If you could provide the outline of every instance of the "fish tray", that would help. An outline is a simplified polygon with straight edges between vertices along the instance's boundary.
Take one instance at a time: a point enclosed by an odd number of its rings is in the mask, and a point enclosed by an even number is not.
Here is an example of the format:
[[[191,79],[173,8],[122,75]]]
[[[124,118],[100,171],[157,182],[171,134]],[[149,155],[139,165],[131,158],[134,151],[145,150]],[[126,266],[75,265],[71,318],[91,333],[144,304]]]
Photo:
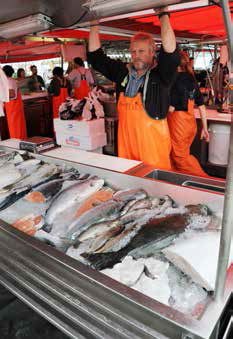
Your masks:
[[[218,324],[230,298],[232,287],[232,269],[228,270],[228,281],[224,301],[216,303],[210,296],[208,304],[197,319],[193,318],[164,305],[149,297],[120,283],[68,256],[42,242],[23,233],[2,221],[0,221],[0,283],[33,309],[48,320],[71,338],[122,338],[191,339],[216,339]],[[183,187],[157,181],[153,181],[71,162],[65,161],[38,154],[33,156],[49,163],[67,164],[78,169],[81,174],[87,173],[99,176],[112,186],[123,189],[130,188],[143,188],[152,196],[171,195],[179,204],[191,204],[204,203],[211,206],[216,206],[217,210],[221,211],[223,207],[223,196],[218,194]]]

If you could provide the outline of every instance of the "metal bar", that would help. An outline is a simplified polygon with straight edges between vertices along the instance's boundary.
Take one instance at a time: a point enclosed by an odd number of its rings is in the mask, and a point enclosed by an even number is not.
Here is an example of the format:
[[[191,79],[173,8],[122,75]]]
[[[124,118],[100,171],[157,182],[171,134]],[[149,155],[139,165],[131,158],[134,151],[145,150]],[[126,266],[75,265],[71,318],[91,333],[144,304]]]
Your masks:
[[[156,8],[162,7],[168,5],[173,5],[182,4],[191,1],[183,0],[148,0],[144,1],[126,0],[110,0],[112,1],[97,2],[89,1],[83,4],[82,6],[89,9],[92,15],[98,18],[115,17],[124,14],[129,14],[135,12]],[[194,0],[193,3],[198,2],[199,4],[199,0]],[[83,18],[85,19],[80,22],[83,22],[87,19]]]
[[[223,217],[222,228],[219,253],[217,273],[216,279],[215,290],[215,298],[217,302],[223,299],[226,279],[227,269],[229,259],[231,240],[232,233],[233,227],[233,210],[232,206],[233,202],[233,124],[231,124],[231,129],[230,142],[227,175],[226,188],[224,204]],[[228,0],[222,0],[222,9],[226,31],[228,36],[228,40],[231,62],[231,72],[233,69],[233,26],[231,22],[231,18]]]

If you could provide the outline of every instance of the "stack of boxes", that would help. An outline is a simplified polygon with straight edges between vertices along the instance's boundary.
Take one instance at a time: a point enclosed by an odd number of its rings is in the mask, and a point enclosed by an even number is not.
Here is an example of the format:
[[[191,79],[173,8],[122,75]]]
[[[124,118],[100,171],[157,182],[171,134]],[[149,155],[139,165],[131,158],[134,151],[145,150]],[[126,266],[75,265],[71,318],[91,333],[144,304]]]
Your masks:
[[[102,154],[102,149],[107,143],[105,129],[104,118],[87,121],[85,120],[62,120],[58,119],[54,119],[54,127],[56,135],[56,140],[58,145],[89,151],[95,151]]]

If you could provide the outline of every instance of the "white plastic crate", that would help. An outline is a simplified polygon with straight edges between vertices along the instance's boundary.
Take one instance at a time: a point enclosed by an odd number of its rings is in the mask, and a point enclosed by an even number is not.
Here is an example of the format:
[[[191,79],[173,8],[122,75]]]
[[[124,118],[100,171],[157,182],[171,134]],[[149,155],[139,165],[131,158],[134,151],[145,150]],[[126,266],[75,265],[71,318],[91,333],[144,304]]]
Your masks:
[[[105,146],[107,142],[106,134],[105,133],[96,135],[88,136],[82,136],[72,133],[65,133],[58,130],[57,132],[56,130],[56,136],[57,144],[60,145],[74,148],[84,150],[91,151],[101,147]]]
[[[105,132],[105,124],[104,119],[96,119],[88,121],[84,120],[61,120],[58,118],[53,120],[54,122],[54,128],[56,132],[59,131],[70,133],[77,135],[84,136],[97,135],[104,134]]]

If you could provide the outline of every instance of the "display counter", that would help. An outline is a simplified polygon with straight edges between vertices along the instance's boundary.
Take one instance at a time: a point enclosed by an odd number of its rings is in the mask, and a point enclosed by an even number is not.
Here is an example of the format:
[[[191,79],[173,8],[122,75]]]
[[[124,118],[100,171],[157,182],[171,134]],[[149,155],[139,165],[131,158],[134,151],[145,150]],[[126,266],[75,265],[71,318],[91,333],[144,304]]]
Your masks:
[[[220,113],[216,110],[206,108],[206,114],[207,122],[214,121],[216,122],[231,123],[231,114],[224,113]],[[197,108],[195,108],[194,111],[196,119],[201,119],[199,109]]]
[[[36,99],[39,98],[47,98],[48,96],[47,91],[41,91],[39,92],[33,92],[26,94],[22,94],[22,99],[23,101]]]
[[[210,296],[207,304],[198,319],[179,312],[116,281],[47,245],[13,228],[2,221],[0,227],[1,260],[0,267],[0,282],[15,295],[65,333],[71,338],[133,338],[212,339],[216,339],[217,329],[222,315],[224,314],[233,289],[231,267],[228,272],[227,286],[224,299],[218,303]],[[186,204],[193,204],[204,203],[211,207],[215,206],[215,212],[223,210],[223,196],[182,187],[156,181],[152,181],[85,165],[40,155],[34,156],[49,163],[66,164],[78,169],[81,174],[87,173],[101,177],[109,184],[121,189],[138,188],[143,188],[152,196],[170,195],[177,203]]]
[[[124,172],[131,170],[135,168],[143,162],[127,159],[111,156],[101,154],[97,154],[93,152],[78,150],[67,147],[60,147],[53,150],[48,151],[44,153],[46,156],[54,158],[61,159],[83,164],[97,167],[123,173]]]

